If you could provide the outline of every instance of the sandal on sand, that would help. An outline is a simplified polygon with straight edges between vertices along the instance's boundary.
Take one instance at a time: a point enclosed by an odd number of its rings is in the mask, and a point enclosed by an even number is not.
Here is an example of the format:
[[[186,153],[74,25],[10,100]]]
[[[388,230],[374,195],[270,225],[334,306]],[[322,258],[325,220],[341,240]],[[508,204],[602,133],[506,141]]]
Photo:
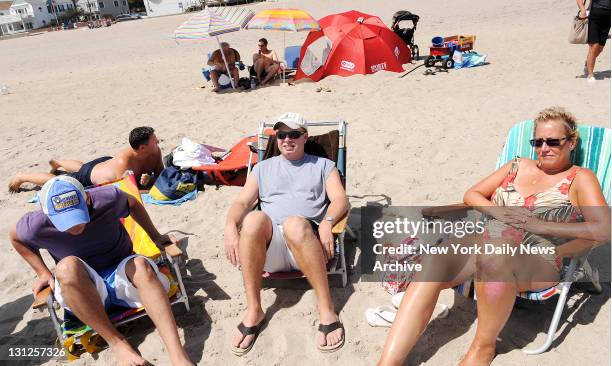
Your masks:
[[[264,318],[260,323],[255,326],[247,327],[241,322],[237,327],[240,332],[243,336],[242,340],[249,335],[253,335],[253,339],[247,348],[236,347],[232,345],[231,348],[234,355],[239,356],[243,356],[249,352],[252,348],[258,336],[261,331],[266,319]]]
[[[340,341],[336,344],[330,346],[324,345],[326,346],[317,345],[319,350],[324,353],[329,353],[334,352],[341,348],[344,344],[345,338],[345,330],[341,321],[339,320],[333,323],[325,325],[323,324],[319,324],[318,331],[323,333],[324,337],[326,338],[328,334],[338,329],[342,329],[342,337]]]
[[[390,306],[383,305],[376,308],[367,309],[365,312],[365,316],[367,321],[370,326],[377,327],[391,327],[392,323],[394,320],[396,313],[396,309]]]
[[[442,319],[447,317],[449,313],[449,308],[447,305],[438,303],[436,305],[436,309],[442,309],[437,314],[437,316],[435,310],[431,317],[441,318]],[[405,293],[406,292],[401,292],[396,294],[392,297],[391,301],[394,307],[399,309],[402,300]]]

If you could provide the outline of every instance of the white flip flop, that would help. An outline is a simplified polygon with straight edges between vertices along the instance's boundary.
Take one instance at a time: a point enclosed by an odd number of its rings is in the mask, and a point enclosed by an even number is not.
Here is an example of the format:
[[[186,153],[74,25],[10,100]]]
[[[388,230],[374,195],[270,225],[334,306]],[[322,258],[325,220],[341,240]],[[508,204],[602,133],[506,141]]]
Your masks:
[[[384,305],[376,308],[370,308],[365,311],[365,316],[367,320],[369,325],[375,327],[390,327],[395,318],[396,313],[395,309],[389,306]]]
[[[441,309],[436,317],[434,311],[434,316],[431,317],[434,318],[445,318],[448,316],[449,312],[449,308],[447,305],[438,303],[436,305],[436,311],[439,307]],[[392,297],[391,301],[394,307],[399,309],[402,300],[405,293],[406,292],[401,292],[396,294]]]

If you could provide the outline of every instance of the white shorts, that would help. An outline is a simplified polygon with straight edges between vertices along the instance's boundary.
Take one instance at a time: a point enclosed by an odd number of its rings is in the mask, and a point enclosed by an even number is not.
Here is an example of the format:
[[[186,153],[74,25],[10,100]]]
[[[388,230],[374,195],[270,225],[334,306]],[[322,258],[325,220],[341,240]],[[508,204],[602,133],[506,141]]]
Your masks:
[[[264,266],[264,271],[273,273],[276,272],[286,272],[299,270],[299,268],[292,253],[288,247],[284,237],[282,225],[273,225],[273,234],[266,253],[266,258]]]
[[[123,259],[118,265],[107,268],[98,273],[86,263],[79,258],[87,271],[106,309],[113,305],[132,308],[137,308],[142,307],[138,290],[131,282],[128,278],[125,271],[125,267],[128,261],[136,257],[142,257],[147,260],[156,273],[166,292],[170,289],[170,284],[168,278],[160,272],[156,264],[149,258],[139,255],[132,255]],[[55,279],[54,296],[57,302],[64,308],[70,311],[63,299],[59,282]]]

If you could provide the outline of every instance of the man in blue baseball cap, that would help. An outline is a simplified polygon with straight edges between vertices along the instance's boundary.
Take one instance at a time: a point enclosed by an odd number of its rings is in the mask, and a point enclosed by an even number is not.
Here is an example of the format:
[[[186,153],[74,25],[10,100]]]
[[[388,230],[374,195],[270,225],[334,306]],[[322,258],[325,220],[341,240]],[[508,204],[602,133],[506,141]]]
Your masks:
[[[143,256],[133,254],[131,240],[120,219],[130,215],[147,233],[157,246],[176,241],[173,237],[162,235],[157,231],[145,209],[136,199],[112,185],[93,188],[86,191],[76,179],[61,175],[46,182],[39,193],[42,210],[27,213],[17,223],[10,233],[11,244],[39,276],[32,288],[34,296],[45,287],[50,286],[58,303],[82,321],[92,327],[109,345],[119,364],[134,365],[148,364],[115,328],[106,314],[105,309],[113,305],[136,308],[143,306],[156,326],[168,350],[173,365],[192,365],[180,342],[176,325],[167,296],[169,285],[168,279],[160,273],[154,262]],[[57,263],[53,275],[41,257],[39,249],[46,249]]]

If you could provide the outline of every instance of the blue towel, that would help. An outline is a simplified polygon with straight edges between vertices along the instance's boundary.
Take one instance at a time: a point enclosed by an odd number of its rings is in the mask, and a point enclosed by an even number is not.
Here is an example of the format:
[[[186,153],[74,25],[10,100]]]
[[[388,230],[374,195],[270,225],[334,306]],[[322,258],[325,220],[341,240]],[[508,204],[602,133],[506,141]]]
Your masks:
[[[197,190],[195,190],[178,199],[174,200],[165,201],[157,200],[152,197],[148,194],[143,194],[141,195],[143,202],[158,205],[174,205],[178,206],[187,201],[196,199],[197,195]]]
[[[484,65],[486,61],[487,55],[481,55],[474,51],[468,52],[462,52],[462,62],[455,62],[454,67],[456,69],[471,67],[479,66]]]

